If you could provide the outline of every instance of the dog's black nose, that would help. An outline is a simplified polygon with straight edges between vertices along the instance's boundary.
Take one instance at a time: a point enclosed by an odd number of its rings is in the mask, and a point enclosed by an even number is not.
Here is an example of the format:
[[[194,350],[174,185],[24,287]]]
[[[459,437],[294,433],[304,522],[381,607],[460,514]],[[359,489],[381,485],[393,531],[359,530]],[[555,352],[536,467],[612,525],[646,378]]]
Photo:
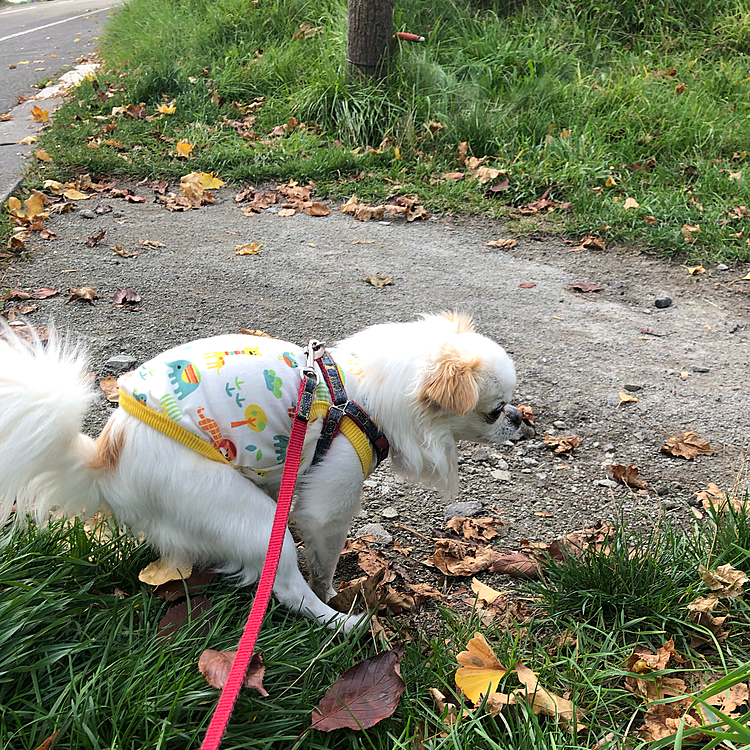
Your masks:
[[[504,407],[504,412],[508,421],[513,425],[520,426],[523,420],[523,416],[521,411],[514,406],[509,404]]]

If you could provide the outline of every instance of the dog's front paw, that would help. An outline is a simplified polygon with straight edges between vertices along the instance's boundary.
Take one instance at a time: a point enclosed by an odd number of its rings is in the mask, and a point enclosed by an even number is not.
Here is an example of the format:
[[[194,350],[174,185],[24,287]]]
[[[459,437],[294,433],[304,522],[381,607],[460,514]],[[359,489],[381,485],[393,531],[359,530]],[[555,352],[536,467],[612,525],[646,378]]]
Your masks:
[[[357,629],[368,619],[368,613],[363,614],[343,616],[342,627],[343,632],[348,634]]]

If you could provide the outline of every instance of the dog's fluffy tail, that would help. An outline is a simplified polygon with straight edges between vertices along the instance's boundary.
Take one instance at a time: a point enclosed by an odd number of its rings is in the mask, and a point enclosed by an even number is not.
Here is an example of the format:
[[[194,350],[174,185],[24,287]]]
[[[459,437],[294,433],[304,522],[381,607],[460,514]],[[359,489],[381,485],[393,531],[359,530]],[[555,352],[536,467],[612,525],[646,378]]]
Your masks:
[[[97,471],[90,466],[96,454],[95,442],[80,432],[84,416],[94,396],[93,384],[87,373],[87,357],[81,348],[52,334],[46,347],[33,333],[32,327],[23,329],[34,337],[30,344],[15,334],[8,325],[0,327],[0,524],[4,525],[16,505],[16,519],[21,522],[30,512],[42,523],[54,508],[66,516],[95,511],[100,502],[96,479]]]

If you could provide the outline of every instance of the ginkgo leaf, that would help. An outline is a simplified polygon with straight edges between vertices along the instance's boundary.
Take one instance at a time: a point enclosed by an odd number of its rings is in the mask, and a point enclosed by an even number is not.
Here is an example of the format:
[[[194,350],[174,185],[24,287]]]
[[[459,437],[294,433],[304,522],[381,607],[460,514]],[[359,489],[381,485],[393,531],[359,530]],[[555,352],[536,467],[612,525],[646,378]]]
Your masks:
[[[482,583],[477,578],[472,578],[471,588],[478,598],[489,604],[493,602],[499,597],[503,595],[502,592],[496,590]]]
[[[38,160],[48,162],[52,162],[53,160],[52,158],[45,149],[39,149],[34,152],[34,154]]]
[[[575,719],[580,721],[581,713],[573,705],[571,701],[561,697],[541,686],[537,677],[531,669],[518,662],[515,668],[520,682],[524,685],[534,713],[558,718],[567,726],[573,725]],[[520,691],[515,691],[515,695],[519,695]]]
[[[508,671],[499,661],[484,637],[481,633],[477,632],[467,644],[467,650],[459,653],[456,658],[460,666],[456,672],[455,677],[456,684],[471,701],[476,704],[481,701],[481,696],[495,691],[496,687]]]
[[[176,145],[176,149],[178,156],[182,158],[188,158],[194,148],[194,144],[188,143],[190,142],[184,140],[180,140]]]
[[[189,578],[192,572],[192,565],[188,563],[171,561],[165,558],[159,558],[148,565],[140,571],[138,578],[143,582],[149,585],[158,586],[172,580],[178,580],[181,578]]]
[[[633,198],[630,197],[625,200],[623,207],[624,209],[639,208],[639,203]]]
[[[77,201],[80,200],[85,200],[90,198],[90,195],[81,192],[73,188],[64,191],[63,196],[69,200]]]
[[[36,143],[38,139],[38,135],[30,135],[18,141],[18,144],[30,145]]]
[[[41,109],[38,105],[33,105],[31,111],[31,118],[36,122],[49,122],[49,110]]]
[[[161,104],[157,106],[157,111],[163,114],[174,114],[176,110],[176,106],[174,100],[169,104]]]
[[[620,400],[616,408],[618,408],[624,403],[634,403],[638,401],[638,398],[629,394],[625,392],[621,391],[619,395]]]
[[[235,253],[238,255],[255,255],[259,254],[261,249],[262,249],[263,245],[257,242],[253,241],[254,242],[247,243],[240,245],[235,245]]]
[[[215,176],[213,172],[209,173],[203,172],[201,173],[200,184],[204,190],[213,190],[218,189],[225,185],[226,182]]]

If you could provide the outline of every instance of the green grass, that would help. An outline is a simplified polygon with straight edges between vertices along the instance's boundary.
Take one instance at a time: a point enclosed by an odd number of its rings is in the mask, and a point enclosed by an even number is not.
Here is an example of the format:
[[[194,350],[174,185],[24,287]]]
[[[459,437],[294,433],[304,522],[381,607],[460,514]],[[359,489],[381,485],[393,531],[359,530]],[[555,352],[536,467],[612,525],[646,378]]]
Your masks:
[[[695,651],[689,641],[700,629],[684,621],[686,602],[707,592],[698,575],[698,564],[747,563],[747,515],[739,509],[731,518],[722,515],[686,536],[664,523],[645,539],[620,526],[609,555],[592,554],[547,566],[544,583],[529,587],[526,597],[535,597],[532,621],[521,625],[483,627],[475,614],[440,608],[440,632],[430,637],[404,617],[389,623],[407,647],[401,670],[407,686],[395,715],[368,730],[305,733],[297,748],[411,749],[418,738],[431,750],[505,750],[590,747],[612,731],[617,739],[646,707],[623,687],[624,665],[636,642],[656,649],[671,636],[696,673],[727,674],[749,662],[750,609],[740,600],[731,605],[733,633],[724,645],[707,638],[708,647]],[[215,608],[209,634],[182,629],[171,643],[157,638],[158,623],[169,607],[137,579],[138,573],[154,556],[148,547],[103,526],[93,534],[77,521],[29,529],[12,537],[0,550],[0,736],[8,749],[32,750],[57,729],[56,750],[197,748],[219,693],[206,685],[196,666],[203,648],[234,649],[252,599],[252,590],[238,590],[220,578],[205,592]],[[243,691],[222,748],[289,748],[309,724],[312,710],[327,689],[345,669],[380,650],[368,637],[345,639],[272,603],[258,641],[267,670],[264,682],[269,698]],[[553,721],[517,707],[494,718],[479,710],[462,719],[449,731],[438,715],[427,688],[436,687],[458,705],[462,701],[453,681],[457,655],[476,631],[482,630],[505,667],[520,661],[533,669],[547,689],[570,698],[584,714],[586,726],[575,736]],[[574,649],[553,649],[555,638],[568,629],[578,640]],[[501,689],[512,690],[516,685],[510,673]],[[735,737],[744,736],[745,716]],[[628,552],[634,544],[641,556]]]
[[[60,111],[42,143],[55,159],[54,165],[39,165],[37,176],[71,177],[78,169],[100,174],[175,178],[191,169],[210,170],[235,183],[278,178],[315,179],[322,194],[383,198],[395,180],[403,193],[417,191],[432,210],[461,210],[511,216],[506,207],[532,202],[550,187],[552,198],[572,202],[574,208],[548,225],[578,233],[597,233],[615,241],[635,239],[662,252],[692,260],[750,260],[750,249],[740,234],[747,220],[730,217],[732,207],[750,204],[750,179],[746,151],[750,138],[750,4],[745,0],[602,3],[598,0],[496,1],[442,0],[427,5],[411,0],[397,4],[394,28],[424,33],[426,44],[395,47],[388,78],[381,87],[346,84],[346,4],[339,0],[310,3],[305,0],[129,0],[110,22],[100,43],[107,67],[99,76],[100,94],[109,87],[114,97],[101,101],[88,81]],[[508,171],[510,188],[489,199],[475,179],[456,184],[436,181],[442,172],[459,169],[457,146],[468,141],[470,153]],[[144,102],[150,115],[159,103],[176,99],[177,113],[151,122],[118,118],[115,132],[102,133],[113,106]],[[255,97],[267,98],[253,125],[255,140],[242,139],[226,122],[243,118],[232,102],[249,103]],[[292,118],[312,125],[284,137],[268,138],[270,131]],[[175,158],[174,143],[162,139],[186,139],[196,146],[188,164]],[[701,225],[694,244],[686,244],[680,230],[684,224]],[[385,137],[400,149],[367,155],[364,146],[377,147]],[[293,39],[303,22],[321,31],[310,39]],[[86,139],[120,140],[121,146],[89,147]],[[634,198],[640,207],[624,210],[624,199]],[[352,184],[351,177],[373,176]]]

